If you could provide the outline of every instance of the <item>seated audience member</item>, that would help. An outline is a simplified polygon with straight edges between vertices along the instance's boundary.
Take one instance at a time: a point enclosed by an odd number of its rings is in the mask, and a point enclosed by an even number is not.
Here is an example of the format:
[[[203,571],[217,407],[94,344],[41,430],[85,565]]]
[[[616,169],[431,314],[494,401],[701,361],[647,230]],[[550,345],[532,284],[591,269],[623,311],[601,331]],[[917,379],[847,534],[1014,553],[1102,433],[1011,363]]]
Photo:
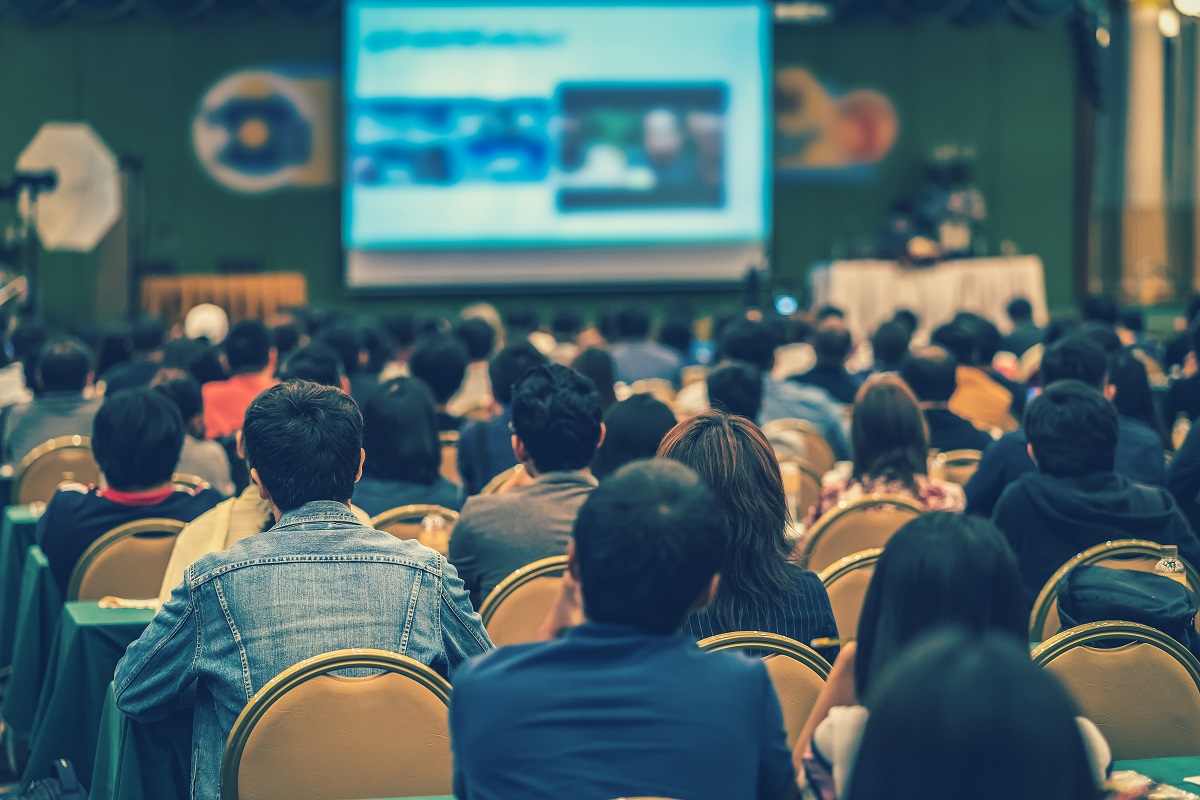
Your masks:
[[[1200,544],[1172,496],[1163,489],[1137,484],[1114,471],[1118,434],[1118,416],[1115,408],[1096,389],[1076,380],[1055,382],[1030,404],[1024,429],[1037,471],[1024,474],[1002,493],[991,518],[1004,533],[1017,556],[1028,598],[1034,599],[1055,570],[1072,557],[1097,544],[1114,539],[1133,538],[1178,545],[1183,558],[1193,564],[1200,560]]]
[[[455,795],[463,800],[593,798],[651,796],[711,800],[794,797],[794,772],[786,748],[781,709],[768,673],[760,660],[697,650],[691,637],[678,632],[685,617],[712,598],[727,542],[724,517],[711,491],[685,466],[665,460],[632,463],[608,479],[584,504],[575,523],[566,590],[572,618],[581,609],[587,621],[553,641],[507,647],[471,661],[457,674],[450,709]]]
[[[797,383],[816,386],[825,390],[834,399],[840,403],[852,404],[860,385],[858,381],[847,372],[845,364],[852,350],[852,337],[847,329],[829,329],[818,332],[812,341],[817,361],[811,370],[790,378]]]
[[[307,337],[302,335],[300,324],[290,315],[282,315],[273,318],[270,327],[271,342],[276,351],[278,359],[282,360],[306,343]]]
[[[1016,429],[1019,424],[1012,414],[1013,396],[1008,388],[995,380],[977,361],[978,345],[973,328],[966,323],[954,323],[940,327],[933,332],[932,339],[933,343],[945,349],[957,359],[957,389],[949,404],[950,410],[986,431],[994,429],[1009,431]]]
[[[185,428],[185,434],[181,452],[175,471],[181,473],[198,477],[210,484],[225,496],[231,496],[235,490],[228,456],[221,444],[205,439],[203,399],[200,385],[191,376],[179,369],[161,369],[150,385],[172,401],[180,412]]]
[[[995,368],[994,363],[1002,345],[1003,337],[998,328],[989,320],[977,314],[965,312],[960,312],[955,318],[956,323],[967,325],[971,330],[976,347],[975,362],[986,375],[1009,391],[1011,398],[1011,413],[1015,419],[1019,421],[1024,411],[1026,400],[1027,387],[1023,384],[1013,380]]]
[[[1116,330],[1123,345],[1141,357],[1149,360],[1161,375],[1162,346],[1159,341],[1149,335],[1145,330],[1146,326],[1145,314],[1141,309],[1133,308],[1126,308],[1121,310]]]
[[[911,309],[901,308],[894,313],[892,321],[902,326],[908,333],[910,338],[915,336],[920,327],[920,319]]]
[[[148,387],[162,365],[166,329],[161,320],[152,317],[141,319],[133,324],[129,337],[132,353],[131,360],[116,365],[103,375],[106,394],[111,394],[124,389]]]
[[[91,434],[93,420],[100,406],[100,399],[89,397],[94,374],[92,352],[81,342],[70,337],[51,341],[43,347],[37,360],[34,375],[35,397],[31,401],[14,406],[7,416],[3,442],[5,461],[18,464],[32,449],[54,438],[74,435],[87,436]]]
[[[345,390],[347,383],[340,358],[336,352],[325,344],[317,342],[296,350],[282,362],[278,376],[281,381],[294,380],[301,380]]]
[[[494,400],[499,405],[500,413],[493,419],[486,421],[468,421],[462,430],[458,444],[457,463],[465,494],[469,496],[477,494],[495,477],[518,463],[511,444],[512,402],[513,385],[533,368],[547,363],[547,359],[528,341],[519,341],[498,352],[489,365],[489,380]]]
[[[1075,702],[1054,675],[1031,664],[1026,646],[996,635],[980,638],[950,631],[915,644],[884,673],[864,702],[870,714],[855,739],[862,739],[850,768],[845,800],[1009,800],[1100,800],[1106,793],[1102,791],[1110,749],[1094,723],[1076,716]]]
[[[753,366],[744,362],[728,361],[711,372],[706,379],[708,401],[712,408],[756,422],[762,407],[763,399],[763,381],[759,370]]]
[[[47,557],[52,575],[64,594],[72,571],[79,557],[96,539],[119,525],[144,518],[166,518],[187,522],[221,502],[222,495],[210,487],[193,490],[171,484],[185,436],[183,420],[176,406],[162,393],[148,389],[130,389],[108,397],[95,416],[91,447],[104,479],[105,489],[67,483],[55,493],[37,527],[37,540]]]
[[[883,323],[872,336],[871,343],[874,360],[873,373],[887,372],[899,372],[901,365],[909,352],[912,336],[911,332],[901,323],[894,321]]]
[[[417,321],[412,314],[398,314],[385,317],[382,321],[383,327],[391,341],[392,350],[391,359],[382,369],[380,375],[381,383],[396,377],[409,377],[408,361],[415,350],[417,339]]]
[[[365,457],[362,477],[354,488],[353,502],[373,516],[401,506],[417,504],[432,504],[455,510],[461,507],[460,487],[440,474],[441,450],[432,395],[422,382],[413,378],[397,378],[380,386],[363,409]]]
[[[535,367],[516,382],[512,389],[512,449],[533,482],[504,493],[474,496],[466,502],[451,539],[449,556],[465,583],[476,606],[509,574],[533,561],[566,552],[567,541],[579,507],[598,483],[588,468],[604,436],[600,398],[592,382],[572,370],[555,364]]]
[[[468,359],[465,377],[461,386],[447,404],[449,412],[456,416],[464,416],[469,413],[487,410],[491,404],[493,396],[489,373],[489,360],[493,357],[496,331],[483,319],[463,319],[454,329],[454,335],[464,346]]]
[[[611,350],[616,367],[616,380],[627,384],[646,379],[664,379],[678,386],[681,378],[682,360],[678,354],[660,344],[649,340],[651,324],[650,316],[645,309],[638,307],[630,307],[619,310],[616,319],[618,342],[612,345]]]
[[[1003,436],[987,450],[977,470],[966,486],[968,513],[990,516],[1003,490],[1022,475],[1036,470],[1028,452],[1028,443],[1024,429]],[[1043,386],[1062,380],[1078,380],[1108,395],[1111,391],[1107,378],[1107,360],[1098,346],[1084,337],[1072,335],[1047,346],[1040,369]],[[1135,482],[1161,486],[1166,478],[1162,442],[1158,436],[1139,423],[1120,417],[1117,446],[1116,471]]]
[[[690,314],[684,315],[678,311],[667,316],[662,322],[659,332],[659,342],[680,357],[683,367],[696,366],[697,362],[693,354],[693,341],[694,321]]]
[[[570,367],[581,351],[577,340],[584,326],[582,317],[576,311],[569,309],[559,309],[551,319],[551,332],[556,342],[556,346],[549,356],[550,362]]]
[[[360,405],[364,405],[379,384],[378,373],[373,374],[364,368],[364,359],[366,355],[365,344],[361,331],[352,325],[343,323],[332,325],[321,330],[314,343],[335,353],[340,370],[346,379],[342,386]]]
[[[1190,329],[1188,333],[1191,349],[1189,356],[1180,376],[1172,380],[1162,402],[1164,420],[1168,426],[1173,426],[1181,418],[1185,418],[1190,422],[1200,416],[1200,323]]]
[[[1023,297],[1018,297],[1009,302],[1006,311],[1012,325],[1012,330],[1002,341],[1002,349],[1015,354],[1018,358],[1022,356],[1032,347],[1042,343],[1044,335],[1044,330],[1035,324],[1033,318],[1033,311],[1031,303]]]
[[[919,401],[928,428],[930,448],[944,452],[961,449],[983,451],[993,442],[991,437],[949,409],[949,402],[957,387],[957,363],[952,355],[940,347],[931,346],[914,352],[904,360],[899,372],[900,376],[913,392]]]
[[[1197,322],[1200,322],[1200,294],[1193,294],[1188,300],[1182,315],[1174,319],[1174,329],[1177,334],[1165,343],[1163,350],[1163,367],[1168,370],[1183,366],[1194,346],[1192,332]]]
[[[242,435],[253,479],[277,521],[273,530],[243,540],[226,552],[207,555],[188,568],[184,578],[138,640],[131,645],[117,667],[114,685],[116,704],[130,718],[144,722],[161,719],[195,686],[192,782],[194,797],[219,798],[220,759],[231,728],[249,698],[278,673],[316,654],[347,648],[378,648],[414,657],[446,677],[464,660],[490,649],[490,642],[453,568],[437,553],[413,541],[404,541],[362,525],[349,510],[349,498],[362,467],[362,418],[353,400],[341,391],[304,382],[286,382],[263,393],[247,410]]]
[[[205,406],[205,432],[210,439],[228,436],[240,429],[246,410],[257,396],[275,383],[270,368],[274,355],[269,332],[262,322],[255,320],[244,320],[234,325],[222,345],[224,357],[230,376],[225,380],[205,383],[202,388]]]
[[[1119,320],[1120,312],[1118,304],[1112,297],[1101,294],[1091,294],[1084,298],[1080,306],[1081,317],[1085,323],[1096,323],[1114,329]]]
[[[976,636],[991,634],[1003,637],[1017,647],[1027,647],[1028,609],[1023,595],[1017,563],[1002,534],[986,520],[954,514],[932,513],[909,522],[890,539],[877,563],[866,593],[855,641],[844,645],[796,745],[795,757],[817,798],[842,797],[870,706],[863,707],[863,700],[877,697],[880,679],[916,641],[943,628],[955,628]],[[1097,777],[1105,776],[1108,760],[1107,748],[1100,739],[1096,749]],[[1083,720],[1079,726],[1091,735],[1095,728]]]
[[[7,362],[0,370],[0,409],[31,401],[37,388],[36,379],[37,360],[49,337],[42,325],[28,320],[16,325],[12,316],[0,309],[0,346],[0,363]]]
[[[927,511],[962,511],[965,505],[963,490],[958,485],[929,478],[927,472],[929,444],[924,420],[915,396],[898,376],[887,373],[870,377],[860,391],[853,412],[851,427],[853,470],[849,478],[837,478],[825,484],[807,519],[809,525],[842,502],[854,501],[870,494],[898,495],[912,498]]]
[[[605,412],[617,402],[615,394],[615,364],[611,354],[606,350],[600,347],[589,347],[581,352],[571,365],[572,369],[592,381],[596,387],[601,399],[602,408]]]
[[[757,630],[780,634],[807,644],[815,638],[837,636],[837,629],[826,589],[816,575],[787,561],[793,547],[787,535],[789,513],[778,462],[768,441],[757,427],[745,419],[711,410],[678,425],[666,436],[658,453],[659,457],[676,460],[695,470],[720,502],[730,537],[721,569],[721,581],[710,605],[687,616],[683,630],[698,640],[726,632]]]
[[[648,394],[635,394],[611,407],[604,415],[605,436],[603,444],[598,448],[591,465],[591,472],[597,480],[602,480],[629,462],[655,457],[664,436],[677,424],[675,416],[668,406]]]
[[[1122,349],[1108,359],[1109,382],[1112,388],[1112,402],[1119,416],[1129,425],[1142,427],[1144,432],[1154,433],[1165,451],[1173,451],[1174,447],[1171,435],[1163,423],[1153,394],[1144,362],[1131,351]]]
[[[462,386],[468,365],[468,356],[466,350],[458,339],[448,333],[430,338],[418,346],[409,361],[409,369],[412,376],[421,380],[429,387],[434,397],[439,431],[459,431],[465,420],[451,413],[448,408],[448,402]]]

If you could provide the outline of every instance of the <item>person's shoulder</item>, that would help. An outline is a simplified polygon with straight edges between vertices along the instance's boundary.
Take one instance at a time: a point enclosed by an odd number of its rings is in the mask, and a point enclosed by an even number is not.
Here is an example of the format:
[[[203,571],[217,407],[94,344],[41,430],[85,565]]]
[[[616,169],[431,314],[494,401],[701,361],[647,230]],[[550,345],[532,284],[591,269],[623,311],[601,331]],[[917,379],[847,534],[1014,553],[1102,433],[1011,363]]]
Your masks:
[[[488,683],[507,679],[511,676],[518,680],[523,680],[529,676],[528,663],[554,648],[562,649],[562,640],[554,640],[547,642],[537,642],[511,645],[493,649],[469,659],[457,668],[454,674],[454,682],[456,695],[463,687],[469,687],[478,682]]]
[[[1140,420],[1120,415],[1118,419],[1120,434],[1142,446],[1153,446],[1161,449],[1162,441],[1159,435],[1147,424]]]
[[[794,593],[799,595],[816,594],[827,595],[827,591],[819,576],[815,573],[798,565],[789,562],[787,566],[787,574],[791,580]]]
[[[105,502],[94,487],[75,482],[68,482],[60,485],[46,506],[44,517],[61,514],[72,515],[82,512],[91,507]]]

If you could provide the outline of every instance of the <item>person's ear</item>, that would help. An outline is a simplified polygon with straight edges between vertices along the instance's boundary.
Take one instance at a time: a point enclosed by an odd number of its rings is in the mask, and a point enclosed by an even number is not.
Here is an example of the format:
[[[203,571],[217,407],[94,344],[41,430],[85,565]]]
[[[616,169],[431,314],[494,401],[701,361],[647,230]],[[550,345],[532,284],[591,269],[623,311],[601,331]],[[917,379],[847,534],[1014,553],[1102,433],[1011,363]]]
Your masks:
[[[240,429],[235,432],[235,439],[236,453],[241,460],[246,461],[246,453],[243,438],[243,431]]]
[[[527,449],[523,442],[517,435],[513,434],[511,438],[511,442],[514,454],[519,463],[526,463],[529,459]]]
[[[365,462],[365,449],[360,448],[360,461],[358,467],[357,473],[355,479],[356,484],[361,478],[363,473],[363,466]]]
[[[1115,384],[1111,383],[1106,383],[1103,392],[1104,396],[1109,402],[1113,401],[1117,393],[1117,388]]]
[[[568,540],[566,555],[567,559],[567,571],[578,583],[579,579],[579,571],[576,556],[574,538]]]
[[[695,612],[702,610],[708,606],[712,601],[719,588],[720,577],[719,573],[713,575],[712,579],[704,586],[693,602],[690,611]]]
[[[250,480],[258,489],[260,498],[269,504],[273,503],[270,494],[263,483],[256,469],[251,468],[249,474]]]
[[[1032,444],[1027,444],[1027,452],[1031,460],[1037,466],[1037,458],[1034,451]]]
[[[600,432],[598,441],[596,446],[598,450],[603,444],[606,437],[606,425],[601,421],[600,428]]]

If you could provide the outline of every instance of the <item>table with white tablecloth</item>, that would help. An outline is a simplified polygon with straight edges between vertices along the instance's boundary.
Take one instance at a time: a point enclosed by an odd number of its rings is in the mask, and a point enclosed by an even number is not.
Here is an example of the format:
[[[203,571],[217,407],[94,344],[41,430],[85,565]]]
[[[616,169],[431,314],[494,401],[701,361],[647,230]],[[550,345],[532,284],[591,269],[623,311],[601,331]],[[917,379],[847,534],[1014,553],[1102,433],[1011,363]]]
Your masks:
[[[1009,300],[1024,296],[1032,305],[1036,322],[1043,326],[1048,320],[1043,263],[1036,255],[955,260],[925,267],[907,266],[895,261],[873,260],[838,261],[814,266],[809,273],[812,304],[814,308],[826,305],[837,306],[846,312],[850,327],[856,338],[869,336],[881,323],[890,319],[898,308],[909,308],[920,317],[922,329],[929,330],[948,321],[959,311],[974,312],[989,319],[1005,332],[1010,327],[1005,310]]]

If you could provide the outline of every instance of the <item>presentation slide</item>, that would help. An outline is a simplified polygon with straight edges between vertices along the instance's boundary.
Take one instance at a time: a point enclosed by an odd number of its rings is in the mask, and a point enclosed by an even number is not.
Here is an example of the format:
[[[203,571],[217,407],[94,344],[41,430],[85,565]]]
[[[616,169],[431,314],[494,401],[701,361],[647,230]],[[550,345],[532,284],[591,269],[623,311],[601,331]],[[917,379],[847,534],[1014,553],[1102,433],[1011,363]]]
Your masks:
[[[769,59],[769,12],[761,2],[609,2],[543,3],[350,0],[346,13],[346,163],[343,223],[351,286],[476,283],[557,283],[735,279],[741,277],[755,248],[760,250],[769,226],[767,63]]]

